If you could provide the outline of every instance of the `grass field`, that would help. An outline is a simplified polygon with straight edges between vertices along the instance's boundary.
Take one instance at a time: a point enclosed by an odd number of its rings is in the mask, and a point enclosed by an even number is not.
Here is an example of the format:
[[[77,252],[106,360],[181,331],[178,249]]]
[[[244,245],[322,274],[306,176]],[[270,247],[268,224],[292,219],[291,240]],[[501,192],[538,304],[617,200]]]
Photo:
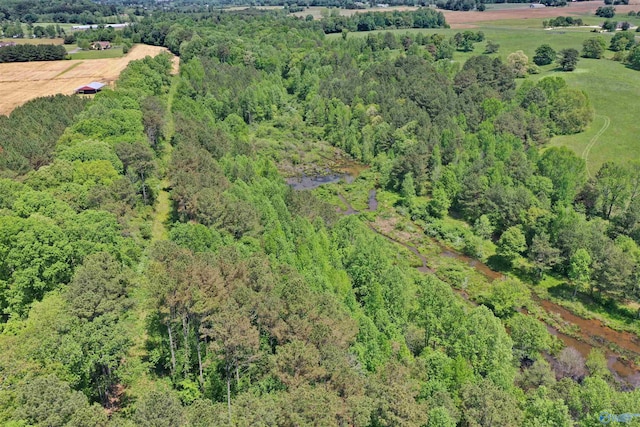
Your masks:
[[[606,119],[610,119],[610,124],[594,143],[588,152],[587,163],[590,173],[595,174],[602,163],[609,160],[624,161],[640,158],[640,123],[637,105],[640,98],[640,72],[627,68],[623,65],[610,60],[596,60],[582,59],[579,64],[579,68],[574,73],[561,73],[571,86],[582,88],[588,93],[597,115],[594,121],[586,132],[574,135],[553,138],[552,145],[565,145],[581,156],[594,135],[605,126]]]
[[[80,51],[69,55],[73,60],[96,59],[115,58],[119,58],[124,56],[123,49],[119,47],[103,50],[96,50]]]
[[[72,94],[76,88],[93,81],[98,81],[110,83],[117,79],[121,72],[130,61],[140,59],[146,56],[154,56],[162,52],[168,52],[166,48],[144,45],[135,45],[125,57],[88,60],[71,60],[0,64],[0,114],[8,114],[15,108],[33,98],[58,94]]]

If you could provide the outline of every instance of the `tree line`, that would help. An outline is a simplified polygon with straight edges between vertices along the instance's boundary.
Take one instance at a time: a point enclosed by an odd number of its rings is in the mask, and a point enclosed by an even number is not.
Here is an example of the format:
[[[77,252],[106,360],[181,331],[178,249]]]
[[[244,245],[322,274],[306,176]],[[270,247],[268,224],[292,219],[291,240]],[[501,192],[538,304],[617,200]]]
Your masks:
[[[323,31],[328,34],[346,31],[369,31],[393,28],[399,29],[406,28],[447,28],[448,26],[442,13],[430,8],[422,8],[415,11],[372,12],[360,13],[349,16],[331,16],[321,20]]]
[[[87,102],[81,97],[57,95],[57,96],[34,99],[17,108],[8,116],[0,116],[0,141],[2,139],[0,155],[0,174],[5,177],[25,174],[31,170],[36,169],[49,163],[52,159],[57,141],[67,127],[71,125],[76,115],[82,111]]]
[[[25,2],[13,0],[3,0],[0,4],[0,21],[7,20],[31,24],[39,22],[97,24],[106,16],[117,15],[119,8],[114,4],[98,4],[87,0],[83,0],[72,2],[67,2],[56,0],[49,2]]]
[[[64,59],[67,55],[66,49],[62,45],[40,44],[36,45],[30,44],[18,44],[11,46],[7,46],[0,48],[0,63],[19,62],[42,61],[52,61]]]

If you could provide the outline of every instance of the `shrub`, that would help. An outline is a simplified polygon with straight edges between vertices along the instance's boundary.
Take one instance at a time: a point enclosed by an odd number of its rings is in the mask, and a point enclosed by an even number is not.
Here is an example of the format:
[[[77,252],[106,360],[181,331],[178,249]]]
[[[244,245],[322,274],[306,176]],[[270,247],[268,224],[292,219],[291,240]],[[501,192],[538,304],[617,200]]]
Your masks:
[[[550,64],[555,60],[557,55],[555,50],[551,46],[547,44],[543,44],[538,47],[535,52],[535,56],[533,58],[534,63],[539,66],[542,66]]]
[[[606,46],[605,40],[601,37],[594,37],[596,38],[591,38],[584,41],[583,44],[582,56],[586,58],[599,59],[603,56]]]
[[[607,6],[603,7],[600,7],[596,10],[595,15],[600,17],[607,18],[611,18],[615,16],[615,8],[611,6]]]
[[[489,54],[496,53],[498,52],[500,45],[490,40],[488,41],[487,41],[485,53]]]

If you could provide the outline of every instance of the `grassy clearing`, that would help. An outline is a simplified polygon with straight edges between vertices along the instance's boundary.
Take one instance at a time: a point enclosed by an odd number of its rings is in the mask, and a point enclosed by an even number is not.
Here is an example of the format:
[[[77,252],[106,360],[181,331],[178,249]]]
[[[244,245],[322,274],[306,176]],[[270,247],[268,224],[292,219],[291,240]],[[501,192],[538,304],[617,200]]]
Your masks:
[[[578,65],[577,72],[569,73],[559,73],[555,72],[550,74],[562,74],[570,85],[585,90],[589,96],[597,114],[603,117],[607,116],[611,121],[610,125],[589,151],[588,166],[591,173],[595,173],[604,161],[626,161],[640,158],[640,142],[637,137],[640,132],[640,123],[638,119],[636,106],[640,95],[640,72],[627,68],[623,65],[610,60],[596,60],[582,59]],[[551,145],[565,145],[581,155],[587,143],[603,127],[603,118],[597,117],[585,133],[559,137],[552,139]]]
[[[163,177],[160,182],[160,187],[158,192],[152,226],[152,241],[168,240],[168,230],[166,225],[169,221],[171,213],[171,206],[170,195],[168,191],[170,184],[168,177],[166,175],[167,169],[171,159],[172,148],[170,141],[175,132],[175,125],[171,111],[173,102],[177,89],[179,80],[179,76],[174,76],[170,90],[167,96],[167,108],[164,132],[165,138],[163,145],[163,151],[160,164]]]
[[[123,49],[120,47],[113,48],[104,50],[96,50],[82,51],[75,53],[70,54],[71,59],[78,59],[82,60],[89,59],[98,59],[115,58],[119,58],[124,56]]]

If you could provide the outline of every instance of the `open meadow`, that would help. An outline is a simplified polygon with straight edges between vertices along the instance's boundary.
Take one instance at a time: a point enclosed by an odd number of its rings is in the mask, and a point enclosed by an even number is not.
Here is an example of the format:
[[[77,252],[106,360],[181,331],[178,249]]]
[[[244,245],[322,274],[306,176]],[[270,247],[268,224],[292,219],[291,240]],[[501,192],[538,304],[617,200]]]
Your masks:
[[[111,47],[113,48],[102,50],[85,50],[75,49],[69,52],[70,59],[74,60],[95,59],[119,58],[124,56],[123,47]]]
[[[34,98],[58,94],[72,94],[76,88],[94,81],[99,81],[110,84],[117,79],[121,72],[129,62],[149,56],[155,56],[163,52],[169,52],[166,48],[144,45],[135,45],[126,56],[118,58],[33,62],[11,63],[0,64],[0,114],[7,115],[15,108]]]

